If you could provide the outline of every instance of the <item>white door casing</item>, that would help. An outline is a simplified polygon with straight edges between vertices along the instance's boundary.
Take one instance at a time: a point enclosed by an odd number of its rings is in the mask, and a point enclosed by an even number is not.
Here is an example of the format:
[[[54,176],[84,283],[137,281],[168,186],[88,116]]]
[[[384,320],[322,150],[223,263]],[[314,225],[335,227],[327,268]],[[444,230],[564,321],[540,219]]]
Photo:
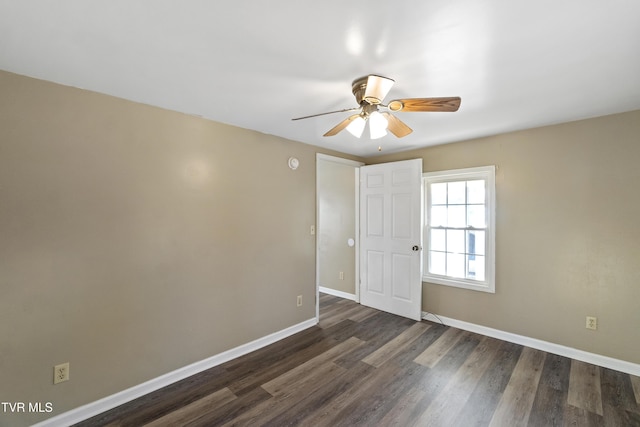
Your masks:
[[[364,163],[338,157],[317,153],[316,158],[316,258],[316,317],[319,322],[319,294],[322,283],[321,277],[328,274],[334,274],[337,278],[339,270],[331,270],[331,265],[326,265],[323,251],[331,251],[336,248],[327,245],[325,238],[325,222],[322,218],[322,212],[327,209],[327,205],[323,206],[322,197],[329,190],[321,184],[324,180],[321,176],[322,165],[328,163],[339,164],[353,168],[353,181],[350,185],[354,194],[354,198],[351,202],[347,202],[349,208],[339,207],[340,214],[347,212],[355,215],[353,228],[348,237],[353,239],[354,251],[353,265],[348,264],[346,268],[352,268],[354,276],[353,287],[355,294],[355,301],[359,303],[359,282],[359,242],[358,235],[360,214],[359,209],[359,169]],[[351,246],[346,236],[341,243],[346,247]],[[342,295],[335,292],[331,294],[352,299],[348,295]],[[331,291],[330,288],[323,287],[323,292]],[[327,194],[336,195],[332,192]]]
[[[360,167],[360,265],[361,277],[360,292],[361,304],[416,320],[421,320],[421,284],[422,236],[421,226],[422,210],[422,159],[411,160]]]

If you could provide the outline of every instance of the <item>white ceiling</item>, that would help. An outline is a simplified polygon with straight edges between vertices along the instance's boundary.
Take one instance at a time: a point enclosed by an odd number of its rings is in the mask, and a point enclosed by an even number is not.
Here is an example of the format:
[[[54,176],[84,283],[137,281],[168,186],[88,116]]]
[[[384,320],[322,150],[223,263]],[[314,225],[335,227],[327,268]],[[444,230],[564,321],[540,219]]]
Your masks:
[[[364,157],[377,154],[379,144],[385,153],[631,110],[640,109],[640,0],[546,0],[528,1],[490,0],[377,0],[325,1],[279,0],[211,1],[203,0],[0,0],[0,69],[141,102]],[[397,81],[387,98],[460,96],[463,102],[457,113],[397,113],[415,132],[400,140],[390,134],[379,140],[357,139],[346,132],[324,139],[323,134],[351,113],[341,113],[294,122],[290,118],[357,106],[350,89],[353,78],[376,73]]]

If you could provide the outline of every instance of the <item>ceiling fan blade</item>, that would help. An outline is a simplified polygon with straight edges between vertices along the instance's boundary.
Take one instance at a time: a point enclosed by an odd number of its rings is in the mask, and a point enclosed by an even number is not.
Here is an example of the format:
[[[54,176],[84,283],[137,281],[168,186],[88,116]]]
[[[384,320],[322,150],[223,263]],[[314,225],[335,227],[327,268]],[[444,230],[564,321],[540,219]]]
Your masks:
[[[324,137],[333,136],[335,135],[344,129],[355,119],[361,116],[359,115],[361,114],[356,114],[347,118],[331,129],[323,135]]]
[[[389,102],[388,107],[390,111],[419,112],[453,112],[457,111],[461,102],[461,97],[440,97],[438,98],[414,98],[393,100]]]
[[[300,117],[294,118],[292,119],[293,121],[298,120],[316,117],[331,114],[344,112],[355,111],[360,109],[362,107],[353,107],[355,108],[351,108],[333,111],[322,113],[311,115]]]
[[[396,137],[401,138],[408,135],[408,134],[412,133],[412,129],[399,119],[393,115],[387,112],[381,113],[387,120],[388,124],[387,129],[395,135]]]

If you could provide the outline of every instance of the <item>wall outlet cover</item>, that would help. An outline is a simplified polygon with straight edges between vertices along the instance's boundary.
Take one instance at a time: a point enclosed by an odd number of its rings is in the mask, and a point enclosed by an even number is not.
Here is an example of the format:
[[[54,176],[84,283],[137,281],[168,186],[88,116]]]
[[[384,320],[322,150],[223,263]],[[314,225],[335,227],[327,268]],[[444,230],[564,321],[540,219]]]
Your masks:
[[[69,362],[65,363],[54,366],[54,384],[56,384],[70,380],[69,379],[69,366],[70,368]]]

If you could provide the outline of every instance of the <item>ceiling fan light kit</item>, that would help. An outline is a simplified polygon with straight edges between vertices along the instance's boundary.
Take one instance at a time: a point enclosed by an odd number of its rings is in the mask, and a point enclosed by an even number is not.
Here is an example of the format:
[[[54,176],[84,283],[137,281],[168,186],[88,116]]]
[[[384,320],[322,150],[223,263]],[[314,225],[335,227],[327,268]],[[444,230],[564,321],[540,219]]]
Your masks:
[[[369,116],[369,125],[370,135],[371,139],[377,139],[387,135],[387,131],[388,123],[387,119],[380,113],[377,111],[373,111]]]
[[[351,133],[354,137],[360,138],[364,130],[366,124],[366,120],[362,117],[358,115],[354,119],[350,121],[349,125],[346,127],[347,131]],[[327,136],[327,134],[324,135]]]
[[[377,139],[386,135],[388,130],[399,138],[406,136],[411,133],[412,129],[399,119],[387,111],[379,112],[380,108],[386,109],[392,112],[454,112],[458,110],[461,101],[461,97],[417,98],[397,99],[390,101],[386,106],[382,102],[395,82],[393,79],[376,75],[368,75],[354,80],[352,84],[352,90],[359,107],[345,109],[291,119],[298,120],[336,113],[361,110],[359,114],[354,114],[345,119],[327,132],[323,136],[334,136],[345,128],[353,135],[360,139],[368,122],[370,139]]]

